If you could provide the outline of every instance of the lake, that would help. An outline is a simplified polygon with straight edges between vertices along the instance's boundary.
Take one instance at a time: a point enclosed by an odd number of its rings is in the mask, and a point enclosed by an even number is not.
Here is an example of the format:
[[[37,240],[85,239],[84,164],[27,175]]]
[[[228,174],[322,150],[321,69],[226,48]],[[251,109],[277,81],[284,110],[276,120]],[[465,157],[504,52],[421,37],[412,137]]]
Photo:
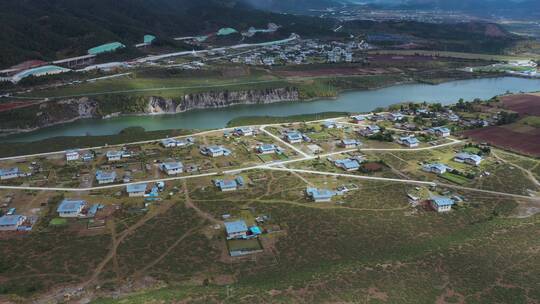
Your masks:
[[[331,111],[356,112],[369,112],[376,108],[407,101],[422,102],[439,102],[443,104],[449,104],[457,102],[460,98],[471,100],[478,98],[486,99],[509,91],[514,93],[540,91],[540,79],[530,79],[511,77],[492,78],[454,81],[437,85],[419,84],[407,84],[366,91],[355,91],[343,93],[337,99],[322,99],[313,101],[295,102],[288,102],[260,105],[235,106],[227,108],[217,109],[195,110],[183,113],[170,115],[136,116],[126,116],[107,119],[87,119],[51,127],[28,133],[11,136],[1,139],[0,141],[34,141],[59,136],[74,136],[115,134],[127,127],[139,126],[149,130],[180,129],[208,129],[224,127],[231,119],[243,116],[284,116],[302,114],[308,114]]]

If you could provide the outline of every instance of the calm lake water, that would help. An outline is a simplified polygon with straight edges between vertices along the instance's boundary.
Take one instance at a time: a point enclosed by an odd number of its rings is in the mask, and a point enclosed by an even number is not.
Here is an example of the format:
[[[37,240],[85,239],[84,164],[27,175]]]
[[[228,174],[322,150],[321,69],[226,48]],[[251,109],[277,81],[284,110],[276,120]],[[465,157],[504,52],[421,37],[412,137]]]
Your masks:
[[[409,101],[422,102],[439,102],[445,104],[455,103],[461,98],[468,100],[476,98],[486,99],[509,91],[514,93],[540,91],[540,79],[529,79],[510,77],[479,79],[456,81],[445,83],[439,85],[413,84],[400,85],[369,91],[357,91],[344,93],[336,99],[324,99],[307,102],[289,102],[261,105],[237,106],[220,109],[197,110],[171,115],[147,116],[128,116],[109,119],[89,119],[42,129],[37,131],[4,138],[0,141],[34,141],[59,136],[74,136],[115,134],[127,127],[139,126],[149,130],[178,129],[207,129],[224,127],[228,121],[234,118],[244,116],[283,116],[331,111],[358,112],[368,112],[378,107]]]

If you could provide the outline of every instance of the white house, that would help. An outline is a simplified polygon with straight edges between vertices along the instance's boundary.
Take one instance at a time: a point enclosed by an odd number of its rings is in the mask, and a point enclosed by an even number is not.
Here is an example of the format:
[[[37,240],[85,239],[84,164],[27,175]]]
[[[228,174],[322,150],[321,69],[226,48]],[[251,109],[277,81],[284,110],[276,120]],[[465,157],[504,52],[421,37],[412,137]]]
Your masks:
[[[278,147],[276,146],[277,145],[264,143],[257,146],[257,152],[260,154],[273,154],[277,152],[278,151]]]
[[[362,144],[358,141],[354,139],[342,139],[339,144],[341,147],[346,148],[355,148],[361,145]]]
[[[381,132],[381,130],[379,126],[375,125],[369,125],[364,129],[360,130],[359,133],[363,136],[370,136]]]
[[[85,207],[87,206],[87,202],[83,200],[72,200],[64,199],[60,204],[57,209],[58,215],[61,217],[76,217],[80,216]]]
[[[180,162],[168,162],[160,164],[160,169],[168,175],[175,175],[179,174],[183,172],[183,164]]]
[[[209,147],[204,147],[201,149],[201,153],[208,156],[215,157],[223,156],[227,156],[231,154],[231,151],[221,146],[207,146]]]
[[[433,163],[435,164],[427,164],[423,166],[423,170],[427,172],[438,174],[443,174],[447,172],[450,168],[447,166],[443,164],[437,163]]]
[[[26,220],[26,216],[20,215],[5,215],[1,217],[0,218],[0,231],[14,231],[18,230],[18,227],[22,225]]]
[[[351,120],[352,119],[354,123],[360,123],[366,120],[366,116],[364,115],[354,115],[356,116],[351,116]]]
[[[239,127],[234,130],[234,134],[235,134],[238,136],[252,136],[254,135],[254,131],[253,128],[249,127]]]
[[[224,223],[228,240],[235,239],[246,239],[247,237],[248,228],[244,220],[240,220],[238,221],[230,222],[226,222]]]
[[[114,183],[116,179],[116,173],[117,172],[113,171],[108,172],[99,170],[97,171],[96,172],[96,179],[98,183],[99,184],[103,184]]]
[[[439,137],[446,137],[450,136],[450,129],[443,127],[435,127],[430,129],[427,131],[431,134],[433,134]]]
[[[79,159],[80,157],[80,156],[79,152],[74,150],[70,150],[65,153],[66,159],[68,161],[74,161]]]
[[[111,162],[113,161],[117,161],[121,160],[123,153],[124,152],[118,151],[108,151],[106,154],[107,159]]]
[[[131,184],[126,186],[126,193],[127,193],[129,197],[142,197],[145,195],[147,187],[147,184],[145,183],[140,183],[138,184]]]
[[[396,122],[394,121],[400,121],[404,119],[406,117],[403,114],[399,113],[390,113],[388,116],[389,120]]]
[[[447,212],[451,210],[452,205],[454,205],[454,201],[451,199],[446,197],[442,197],[438,196],[439,197],[433,197],[430,202],[432,208],[438,212]]]
[[[461,163],[465,163],[470,165],[479,166],[483,159],[481,156],[475,154],[465,153],[459,153],[454,157],[454,161]]]
[[[291,144],[300,143],[303,141],[303,138],[301,133],[296,131],[285,132],[285,140]]]
[[[21,175],[21,171],[16,167],[8,169],[0,169],[0,180],[4,180],[16,178],[20,176]]]
[[[401,137],[398,139],[398,143],[402,145],[406,146],[410,148],[418,147],[419,143],[418,139],[417,139],[413,136],[404,136],[406,137]]]

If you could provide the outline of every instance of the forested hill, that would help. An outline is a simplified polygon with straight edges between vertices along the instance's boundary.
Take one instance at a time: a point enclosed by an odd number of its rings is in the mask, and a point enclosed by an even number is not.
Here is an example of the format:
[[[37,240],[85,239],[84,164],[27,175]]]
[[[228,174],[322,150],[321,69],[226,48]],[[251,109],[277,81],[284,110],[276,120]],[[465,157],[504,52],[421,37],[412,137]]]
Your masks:
[[[89,48],[99,44],[114,41],[121,41],[128,45],[141,42],[143,35],[149,33],[165,39],[184,35],[198,34],[216,30],[222,27],[233,27],[246,30],[249,26],[265,26],[269,21],[291,27],[287,29],[298,32],[323,30],[330,27],[323,22],[305,17],[277,14],[256,10],[248,5],[235,0],[65,0],[1,0],[0,5],[0,68],[29,59],[53,59],[81,55]]]

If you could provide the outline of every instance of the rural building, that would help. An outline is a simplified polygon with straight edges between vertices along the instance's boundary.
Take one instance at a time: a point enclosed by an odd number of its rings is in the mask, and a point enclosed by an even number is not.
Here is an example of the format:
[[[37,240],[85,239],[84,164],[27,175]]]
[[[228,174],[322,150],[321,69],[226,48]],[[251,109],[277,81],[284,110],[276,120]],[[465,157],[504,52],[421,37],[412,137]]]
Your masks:
[[[450,136],[450,129],[449,129],[445,127],[435,127],[430,129],[427,131],[431,134],[433,134],[439,137],[446,137]]]
[[[121,160],[123,153],[120,151],[108,151],[106,154],[107,160],[111,162],[113,161],[117,161]]]
[[[357,160],[353,159],[344,159],[340,160],[337,160],[334,162],[336,166],[345,170],[346,171],[354,171],[359,170],[360,166],[360,164]]]
[[[230,222],[226,222],[224,223],[228,241],[229,240],[234,239],[246,239],[247,237],[248,228],[244,220],[237,220],[239,221]]]
[[[359,131],[362,136],[369,136],[380,133],[381,131],[380,127],[376,125],[368,125],[366,128]]]
[[[400,121],[404,119],[406,117],[403,114],[399,113],[391,113],[388,115],[388,119],[395,122],[396,121]]]
[[[82,157],[81,157],[83,161],[88,162],[92,160],[93,160],[94,156],[93,153],[88,152],[88,153],[83,154]]]
[[[183,164],[180,162],[168,162],[164,163],[161,163],[160,165],[160,169],[168,175],[175,175],[179,174],[183,172]]]
[[[460,121],[460,117],[458,115],[454,114],[449,114],[447,117],[447,119],[451,122],[456,122]]]
[[[147,187],[147,183],[141,183],[137,184],[131,184],[126,186],[126,193],[127,193],[129,197],[141,197],[145,195]]]
[[[342,125],[337,123],[334,121],[327,121],[323,122],[322,126],[325,128],[329,129],[338,128],[342,128]]]
[[[354,115],[356,116],[351,116],[351,120],[352,119],[354,123],[360,123],[366,120],[366,116],[364,115]]]
[[[346,148],[355,148],[361,145],[362,144],[358,141],[354,139],[342,139],[339,144],[341,147]]]
[[[239,186],[244,186],[244,182],[243,177],[239,176],[234,179],[223,179],[215,180],[214,182],[215,186],[219,188],[222,192],[230,191],[234,191],[238,189]]]
[[[161,145],[166,148],[176,147],[177,145],[177,141],[176,139],[166,138],[168,139],[164,139],[161,141]]]
[[[191,137],[189,137],[185,139],[186,140],[180,139],[166,138],[161,141],[161,145],[166,148],[179,147],[183,147],[188,146],[194,143],[194,139]]]
[[[401,137],[398,139],[398,143],[405,146],[410,147],[408,148],[418,147],[419,143],[418,139],[413,136],[404,136],[406,137]]]
[[[60,204],[57,209],[58,215],[61,217],[79,217],[82,213],[82,212],[87,205],[87,202],[82,200],[72,200],[64,199]]]
[[[300,143],[303,141],[303,138],[301,133],[296,131],[285,132],[285,140],[291,144]]]
[[[65,155],[67,161],[74,161],[79,159],[80,155],[78,151],[70,150],[71,151],[67,151]]]
[[[212,157],[227,156],[231,154],[231,151],[221,146],[209,146],[201,149],[201,153],[208,156]]]
[[[435,164],[427,164],[423,166],[423,170],[427,172],[438,174],[443,174],[447,172],[447,171],[451,169],[447,166],[443,164],[437,163],[433,163]]]
[[[311,144],[307,146],[308,150],[313,154],[318,154],[324,152],[324,150],[319,146],[315,144]]]
[[[262,144],[257,147],[257,152],[260,154],[273,154],[277,152],[279,148],[276,145],[272,144]]]
[[[0,217],[0,231],[16,231],[26,220],[26,216],[20,215],[5,215]]]
[[[253,128],[249,127],[241,127],[234,129],[234,134],[238,136],[252,136],[255,134]]]
[[[461,163],[465,163],[470,165],[479,166],[482,161],[483,160],[481,156],[474,154],[467,153],[463,152],[464,153],[459,153],[454,157],[454,161]]]
[[[20,176],[21,174],[21,172],[19,168],[15,167],[14,168],[6,169],[0,169],[0,180],[4,180],[16,178]]]
[[[116,172],[114,171],[107,172],[107,171],[98,170],[97,172],[96,170],[96,180],[98,183],[99,184],[103,184],[114,183],[116,179]]]
[[[447,212],[451,210],[452,205],[454,205],[454,201],[451,199],[446,197],[442,197],[438,196],[440,197],[433,197],[430,202],[431,206],[438,212]]]
[[[306,194],[315,202],[330,202],[333,196],[337,195],[336,194],[335,192],[327,189],[320,189],[309,187],[306,190]]]

